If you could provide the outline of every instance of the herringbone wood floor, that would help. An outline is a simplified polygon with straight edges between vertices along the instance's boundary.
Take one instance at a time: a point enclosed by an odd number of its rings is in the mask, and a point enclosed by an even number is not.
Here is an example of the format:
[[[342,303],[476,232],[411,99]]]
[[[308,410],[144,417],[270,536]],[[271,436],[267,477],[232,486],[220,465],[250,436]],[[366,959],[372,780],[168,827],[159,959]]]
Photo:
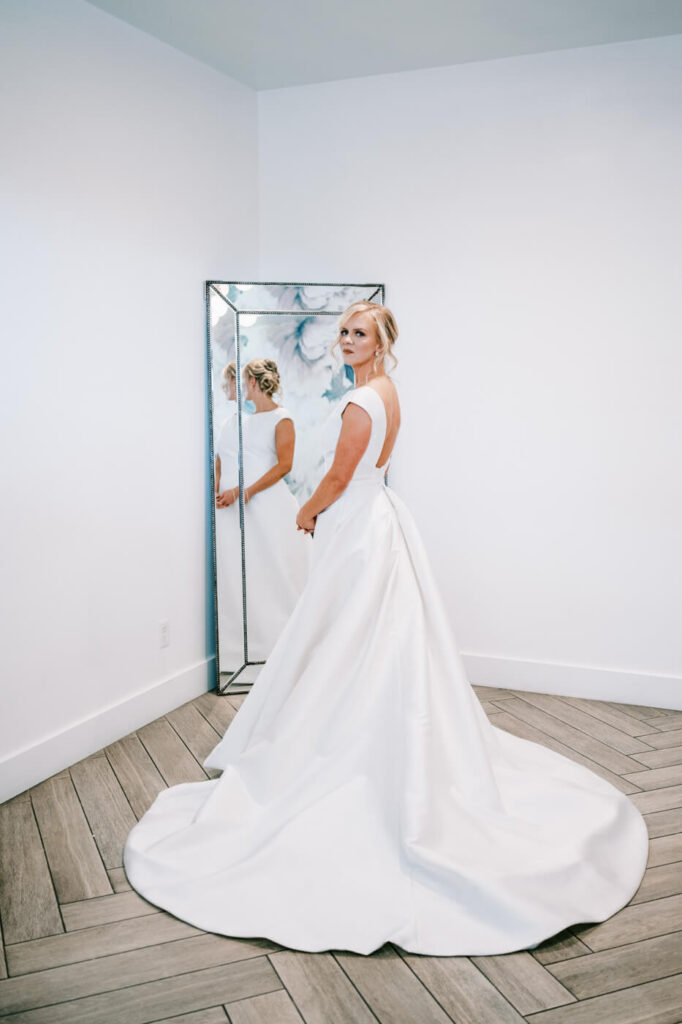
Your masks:
[[[495,725],[553,748],[591,768],[629,795],[646,817],[651,838],[649,863],[643,884],[628,906],[603,924],[574,926],[532,951],[485,957],[431,957],[408,954],[389,943],[368,958],[345,952],[310,954],[288,950],[266,940],[231,939],[204,933],[147,904],[128,886],[122,868],[122,848],[129,829],[164,786],[207,778],[200,763],[229,725],[243,697],[206,694],[0,806],[0,910],[4,943],[0,960],[0,1015],[16,1024],[136,1024],[172,1021],[176,1024],[371,1024],[523,1024],[681,1024],[682,1008],[682,712],[475,687],[486,711]]]

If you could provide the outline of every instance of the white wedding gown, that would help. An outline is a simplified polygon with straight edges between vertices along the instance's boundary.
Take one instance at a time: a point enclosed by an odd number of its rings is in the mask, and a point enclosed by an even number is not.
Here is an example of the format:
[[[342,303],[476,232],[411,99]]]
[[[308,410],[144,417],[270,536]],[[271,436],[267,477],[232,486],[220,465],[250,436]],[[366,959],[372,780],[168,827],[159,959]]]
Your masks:
[[[296,529],[296,520],[299,504],[283,478],[254,496],[244,505],[244,521],[249,661],[266,660],[307,582],[313,546],[310,536]],[[220,672],[234,671],[244,663],[241,537],[238,500],[227,507],[215,509],[218,638],[219,642],[218,661]],[[277,463],[275,433],[277,422],[294,418],[282,405],[272,410],[242,416],[242,445],[245,488],[256,481]],[[221,459],[220,492],[238,486],[238,417],[234,415],[223,423],[216,442],[216,454]]]
[[[327,424],[325,469],[331,463],[345,405],[350,400],[365,408],[373,421],[370,442],[346,491],[317,518],[310,578],[271,655],[226,733],[204,764],[224,770],[219,778],[164,790],[128,837],[124,861],[129,881],[146,899],[204,930],[240,937],[264,937],[305,952],[341,949],[368,954],[390,941],[415,954],[448,955],[498,954],[532,947],[573,923],[602,921],[624,906],[639,887],[647,859],[647,831],[641,814],[624,794],[586,768],[542,746],[491,726],[468,681],[415,522],[403,502],[384,481],[384,468],[376,468],[387,426],[383,399],[367,384],[346,394]]]

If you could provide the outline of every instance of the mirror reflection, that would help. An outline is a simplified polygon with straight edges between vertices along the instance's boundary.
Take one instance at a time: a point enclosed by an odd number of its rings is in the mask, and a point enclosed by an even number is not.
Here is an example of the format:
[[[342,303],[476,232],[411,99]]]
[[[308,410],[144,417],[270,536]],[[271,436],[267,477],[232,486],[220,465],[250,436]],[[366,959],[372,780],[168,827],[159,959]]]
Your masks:
[[[296,528],[296,516],[301,505],[309,498],[324,472],[319,431],[335,405],[353,384],[352,370],[344,365],[338,351],[332,352],[338,317],[351,303],[359,300],[384,301],[382,285],[207,282],[209,400],[212,446],[216,645],[220,692],[251,685],[289,617],[306,582],[315,538]]]
[[[275,360],[253,358],[245,365],[242,374],[242,393],[253,409],[242,419],[242,454],[244,469],[243,506],[247,605],[248,647],[251,660],[262,661],[266,659],[307,580],[312,538],[296,528],[296,516],[300,506],[284,479],[292,468],[296,441],[293,417],[285,407],[275,401],[281,391],[280,375]],[[214,472],[216,501],[217,600],[219,635],[219,662],[221,666],[239,665],[243,651],[243,639],[240,507],[239,500],[239,437],[237,417],[233,414],[223,421],[216,443]],[[237,402],[236,365],[234,361],[226,365],[221,374],[223,389],[231,403]]]

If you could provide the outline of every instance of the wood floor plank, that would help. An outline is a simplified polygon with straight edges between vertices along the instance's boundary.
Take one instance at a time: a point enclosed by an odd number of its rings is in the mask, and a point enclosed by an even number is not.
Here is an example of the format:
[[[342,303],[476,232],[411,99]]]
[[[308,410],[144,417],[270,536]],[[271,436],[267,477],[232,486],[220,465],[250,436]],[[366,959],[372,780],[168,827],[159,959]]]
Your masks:
[[[149,903],[132,890],[97,898],[61,905],[62,914],[67,931],[71,931],[160,912],[158,908]]]
[[[7,978],[7,971],[4,947],[1,931],[0,932],[0,980]]]
[[[127,878],[123,867],[116,867],[118,868],[108,869],[108,874],[113,888],[116,893],[132,890]]]
[[[147,752],[136,735],[130,735],[105,748],[108,759],[135,814],[139,818],[147,811],[160,791],[166,788],[165,783]]]
[[[23,795],[0,805],[0,910],[5,944],[61,933],[64,929],[51,876],[30,799]]]
[[[620,709],[633,716],[645,722],[649,719],[659,717],[665,713],[665,709],[645,706],[626,704],[615,701],[613,706]]]
[[[619,775],[615,774],[592,760],[575,751],[563,743],[549,736],[540,729],[526,722],[522,719],[504,712],[489,717],[492,724],[522,738],[536,742],[590,769],[627,795],[631,793],[637,792],[637,787],[633,784],[622,779]]]
[[[561,697],[560,699],[600,719],[610,725],[631,736],[636,737],[646,732],[652,731],[650,724],[642,721],[634,716],[623,711],[613,704],[597,700],[582,698],[569,698]]]
[[[376,1024],[376,1019],[330,953],[308,953],[287,949],[271,954],[269,958],[282,982],[288,991],[307,1024],[348,1024],[349,1020],[357,1024]]]
[[[11,977],[31,972],[39,971],[122,952],[181,939],[202,933],[192,926],[164,913],[159,913],[57,935],[6,946],[8,970]]]
[[[70,777],[66,776],[49,780],[33,788],[31,792],[31,797],[58,899],[60,903],[69,902],[112,893],[112,887],[79,800]]]
[[[678,1024],[682,1018],[682,976],[675,976],[625,989],[563,1007],[531,1015],[527,1019],[530,1024],[625,1024]]]
[[[668,835],[651,840],[649,846],[649,854],[648,865],[652,867],[676,861],[682,861],[682,833]]]
[[[677,746],[653,750],[633,754],[633,757],[648,768],[654,768],[665,767],[669,765],[682,764],[682,746]]]
[[[122,853],[126,837],[137,821],[106,756],[96,758],[91,758],[71,768],[71,777],[106,868],[115,868],[122,866]]]
[[[646,742],[631,735],[631,734],[613,726],[577,707],[570,701],[551,695],[535,693],[523,693],[517,690],[517,695],[527,703],[607,745],[611,749],[626,754],[647,750],[651,746]]]
[[[215,935],[202,934],[192,937],[155,945],[11,978],[0,985],[0,1016],[56,1003],[70,1001],[132,985],[136,985],[223,964],[264,956],[272,944],[230,939]]]
[[[201,764],[222,738],[217,732],[190,702],[169,713],[165,717],[181,738],[197,761]]]
[[[678,932],[645,940],[615,949],[593,953],[575,960],[570,960],[548,966],[547,970],[578,998],[583,999],[654,980],[682,972],[682,943]]]
[[[599,951],[639,941],[648,938],[673,932],[682,929],[682,895],[675,895],[657,900],[632,906],[627,906],[604,922],[594,925],[574,926],[573,930],[584,943],[593,951]]]
[[[155,1024],[226,1024],[228,1018],[225,1010],[221,1005],[208,1009],[192,1012],[178,1016],[169,1017],[155,1022]]]
[[[477,684],[473,686],[474,691],[480,700],[490,702],[504,700],[515,696],[515,691],[492,686],[488,687]]]
[[[657,866],[648,866],[641,884],[636,893],[632,898],[629,905],[633,905],[651,900],[682,893],[682,862],[673,862],[668,864]]]
[[[524,1019],[467,957],[428,957],[401,952],[402,957],[448,1014],[459,1024],[482,1024],[489,1021],[498,1024],[523,1024]]]
[[[682,806],[682,784],[634,794],[630,797],[642,814]]]
[[[474,956],[470,959],[488,979],[509,1001],[522,1016],[575,1001],[575,996],[527,951],[502,955],[486,956]]]
[[[201,695],[193,701],[194,705],[221,737],[223,736],[237,713],[235,707],[228,699],[219,696],[214,692],[210,692]]]
[[[663,715],[659,717],[648,719],[643,724],[647,725],[650,731],[656,730],[664,732],[672,730],[679,730],[682,726],[682,712],[678,711],[670,710]]]
[[[248,999],[229,1003],[229,1015],[230,1024],[303,1024],[303,1019],[285,989],[253,997]]]
[[[662,768],[640,771],[635,774],[624,774],[623,778],[627,781],[633,782],[642,789],[647,790],[674,786],[682,784],[682,765]]]
[[[452,1018],[443,1010],[405,962],[392,948],[386,946],[369,956],[364,956],[348,952],[338,952],[334,954],[336,960],[346,973],[378,1019],[383,1024],[394,1024],[418,1021],[422,1024],[452,1024]]]
[[[623,775],[628,772],[636,772],[641,766],[629,756],[622,754],[605,743],[525,701],[517,698],[504,701],[504,710],[518,718],[525,723],[533,725],[548,735],[567,745],[567,746],[617,775]]]
[[[11,1024],[110,1024],[114,1021],[123,1021],[127,1024],[146,1024],[164,1017],[210,1008],[282,987],[266,955],[256,958],[182,974],[173,977],[22,1012],[13,1016]]]
[[[150,723],[137,731],[137,735],[152,759],[164,779],[169,786],[187,782],[206,781],[207,775],[175,731],[165,719],[160,719]]]
[[[104,750],[99,750],[76,762],[68,768],[63,770],[60,774],[70,773],[71,769],[75,768],[79,768],[88,761],[98,758],[105,757]]]
[[[654,812],[647,814],[643,816],[646,823],[650,838],[654,838],[666,835],[682,832],[682,808],[671,808],[671,809]]]
[[[670,731],[658,731],[655,733],[646,734],[641,738],[652,747],[659,749],[678,746],[682,745],[682,729],[678,728]]]
[[[557,935],[543,942],[534,949],[530,951],[532,956],[541,964],[545,965],[566,959],[588,954],[590,950],[570,929],[566,929]]]

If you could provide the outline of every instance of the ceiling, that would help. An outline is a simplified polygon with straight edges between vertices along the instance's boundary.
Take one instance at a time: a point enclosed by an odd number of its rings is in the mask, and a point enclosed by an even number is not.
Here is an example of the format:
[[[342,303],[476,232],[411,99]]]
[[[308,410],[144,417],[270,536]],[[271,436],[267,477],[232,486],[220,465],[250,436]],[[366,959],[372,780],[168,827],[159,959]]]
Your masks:
[[[88,0],[93,4],[189,55],[255,89],[260,90],[513,56],[517,55],[682,33],[682,0],[110,0]]]

